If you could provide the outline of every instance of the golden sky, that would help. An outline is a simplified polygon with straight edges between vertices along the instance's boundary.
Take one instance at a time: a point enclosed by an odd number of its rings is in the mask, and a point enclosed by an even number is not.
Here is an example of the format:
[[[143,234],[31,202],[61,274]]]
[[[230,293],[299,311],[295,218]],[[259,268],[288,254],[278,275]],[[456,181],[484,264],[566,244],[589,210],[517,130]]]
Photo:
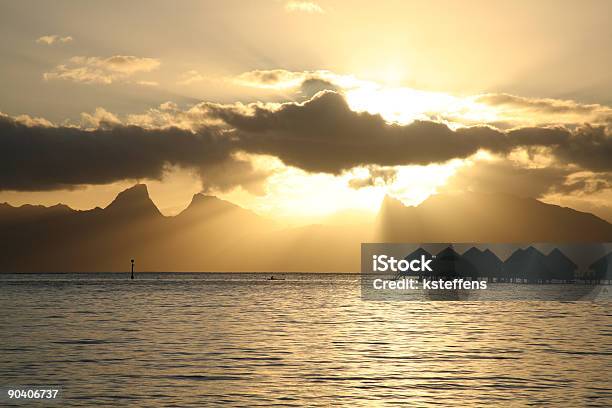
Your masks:
[[[374,215],[385,193],[414,206],[438,191],[473,190],[512,193],[589,211],[612,221],[611,135],[612,105],[611,1],[519,1],[256,1],[147,1],[86,3],[77,1],[40,2],[36,1],[4,2],[0,10],[0,70],[0,202],[54,204],[60,201],[80,210],[108,204],[117,193],[136,182],[147,182],[153,199],[165,215],[177,214],[187,205],[195,192],[214,194],[264,215],[297,222],[319,222],[339,212]]]

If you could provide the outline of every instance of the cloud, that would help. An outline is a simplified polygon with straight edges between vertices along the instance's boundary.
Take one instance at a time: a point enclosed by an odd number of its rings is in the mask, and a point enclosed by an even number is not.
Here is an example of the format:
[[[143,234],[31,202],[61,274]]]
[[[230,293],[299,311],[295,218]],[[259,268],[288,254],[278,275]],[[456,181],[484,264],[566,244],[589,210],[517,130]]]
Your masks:
[[[587,172],[581,172],[569,175],[562,185],[554,186],[551,193],[567,194],[590,195],[604,191],[608,191],[612,190],[612,172],[597,173]]]
[[[237,85],[263,89],[272,89],[283,90],[292,88],[298,90],[313,83],[327,84],[326,89],[336,90],[343,89],[349,89],[361,86],[372,86],[372,83],[360,80],[351,75],[343,75],[334,73],[326,70],[304,71],[290,71],[283,69],[274,69],[270,70],[255,70],[242,73],[229,79]]]
[[[184,130],[196,131],[202,128],[211,126],[215,127],[225,124],[221,121],[211,117],[207,112],[210,106],[226,106],[205,102],[195,105],[185,110],[181,110],[175,102],[167,101],[154,108],[149,109],[143,113],[137,114],[129,114],[122,120],[122,124],[141,127],[147,129],[155,129],[175,127]],[[231,106],[237,109],[242,105],[238,103]]]
[[[573,131],[562,128],[539,128],[535,127],[510,130],[507,134],[513,147],[518,146],[545,146],[549,148],[551,155],[562,163],[576,165],[582,168],[598,172],[612,170],[612,136],[604,126],[595,126],[585,125]]]
[[[306,99],[310,99],[320,92],[328,90],[333,91],[338,93],[342,90],[338,86],[332,83],[331,81],[318,78],[308,78],[301,83],[300,90],[301,95]]]
[[[299,87],[309,76],[309,72],[296,72],[279,69],[275,69],[273,70],[257,70],[245,72],[235,77],[233,81],[239,85],[266,89],[283,89]]]
[[[39,37],[36,41],[36,43],[41,44],[51,45],[57,43],[66,43],[74,41],[72,36],[47,35]]]
[[[238,186],[255,195],[265,195],[265,182],[272,173],[270,170],[256,168],[249,159],[238,155],[232,155],[230,159],[222,161],[214,165],[208,165],[202,168],[200,174],[204,184],[203,191],[208,193],[223,192],[229,191]]]
[[[79,56],[71,58],[68,63],[56,66],[54,70],[43,74],[44,80],[67,80],[90,84],[96,83],[103,84],[110,84],[117,81],[123,80],[137,73],[153,71],[160,66],[160,60],[153,58],[145,58],[133,56],[129,56],[115,55],[107,58],[101,57],[87,57]]]
[[[205,108],[208,115],[221,120],[231,127],[241,146],[245,151],[276,156],[286,164],[312,172],[322,172],[336,174],[354,167],[371,165],[388,166],[412,164],[422,165],[443,162],[456,158],[465,158],[482,149],[501,154],[508,154],[517,147],[546,146],[554,157],[565,164],[574,164],[587,169],[601,171],[612,168],[612,138],[603,127],[584,127],[574,131],[563,128],[521,128],[505,132],[485,126],[462,128],[454,130],[443,124],[429,121],[418,121],[405,125],[388,123],[379,115],[352,111],[343,96],[334,92],[325,91],[305,103],[285,103],[273,109],[251,104],[251,111],[223,105],[210,105]]]
[[[285,10],[289,12],[300,12],[321,14],[325,13],[324,9],[321,6],[314,2],[306,1],[290,1],[285,4]]]
[[[396,181],[398,172],[397,169],[387,167],[369,166],[368,169],[368,175],[365,177],[353,178],[349,180],[349,188],[357,189],[374,186],[383,186],[391,184]]]
[[[598,104],[589,104],[591,105],[580,104],[571,100],[562,100],[546,98],[529,98],[512,95],[504,93],[499,94],[487,94],[479,96],[476,101],[486,103],[493,106],[506,106],[514,108],[521,108],[544,113],[578,113],[582,114],[595,112],[602,109],[609,113],[611,109]]]
[[[99,128],[110,127],[121,124],[120,119],[114,114],[108,111],[101,107],[97,107],[93,114],[85,113],[81,113],[81,123],[84,128],[94,129]]]
[[[178,111],[179,109],[178,105],[174,102],[170,101],[168,101],[159,105],[159,108],[164,111]]]
[[[250,190],[256,191],[255,182],[265,176],[253,168],[248,160],[235,156],[231,139],[216,129],[209,128],[194,132],[175,128],[161,129],[144,129],[140,127],[117,125],[115,116],[101,109],[89,117],[91,124],[99,126],[91,130],[72,127],[52,127],[21,123],[5,115],[0,115],[0,190],[37,191],[68,189],[85,184],[105,184],[128,179],[161,179],[169,165],[198,170],[208,188],[226,189],[230,185],[243,185]]]
[[[546,98],[529,98],[502,93],[498,94],[487,94],[476,97],[475,101],[493,107],[497,109],[497,120],[524,124],[528,122],[535,124],[551,123],[564,124],[578,124],[589,123],[604,124],[612,120],[612,108],[598,104],[582,104],[575,101]]]
[[[36,117],[32,117],[26,114],[17,116],[14,120],[18,123],[23,124],[27,126],[33,126],[52,127],[53,123],[48,120],[44,118]],[[1,118],[2,113],[0,113]]]
[[[197,82],[203,81],[205,78],[204,76],[200,74],[197,70],[191,70],[181,74],[178,81],[177,82],[178,85],[188,85]]]
[[[430,121],[418,121],[405,125],[386,122],[380,115],[351,111],[343,95],[330,91],[322,91],[306,102],[277,104],[229,104],[201,103],[186,110],[167,102],[142,114],[121,118],[101,108],[90,114],[83,114],[81,127],[54,127],[38,120],[18,121],[7,116],[0,116],[0,189],[27,190],[44,190],[82,184],[98,184],[127,179],[161,177],[165,166],[172,165],[197,169],[210,188],[226,189],[239,185],[257,190],[252,186],[266,177],[252,167],[247,156],[265,155],[275,157],[287,165],[312,173],[340,174],[357,167],[366,167],[370,174],[352,181],[352,186],[381,185],[393,181],[392,166],[425,165],[469,158],[482,149],[514,163],[501,169],[492,165],[486,170],[468,174],[460,184],[470,182],[472,186],[515,186],[531,194],[544,194],[543,186],[589,190],[605,188],[606,184],[601,182],[565,182],[569,175],[582,171],[597,173],[600,179],[612,170],[612,137],[604,127],[586,126],[572,130],[560,127],[532,127],[504,131],[484,126],[453,129],[444,124]]]
[[[317,91],[332,90],[344,94],[352,110],[381,114],[386,121],[407,124],[416,120],[429,120],[448,124],[451,128],[479,125],[487,125],[501,129],[510,129],[518,127],[563,125],[569,127],[581,126],[585,123],[608,126],[612,130],[612,108],[604,105],[594,104],[583,104],[569,100],[527,98],[506,94],[492,94],[465,96],[456,96],[446,93],[419,90],[407,87],[390,87],[376,82],[359,79],[351,75],[344,75],[325,70],[303,71],[291,71],[282,69],[248,71],[229,79],[232,83],[242,86],[270,90],[295,92],[306,98],[312,97]]]

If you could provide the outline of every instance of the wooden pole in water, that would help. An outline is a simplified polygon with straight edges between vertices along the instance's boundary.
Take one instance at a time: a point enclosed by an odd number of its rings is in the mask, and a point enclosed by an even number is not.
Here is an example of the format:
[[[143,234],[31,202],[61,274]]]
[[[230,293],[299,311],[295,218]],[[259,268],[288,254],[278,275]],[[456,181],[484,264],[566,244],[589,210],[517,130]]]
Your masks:
[[[134,259],[131,259],[131,278],[133,281],[134,277]]]

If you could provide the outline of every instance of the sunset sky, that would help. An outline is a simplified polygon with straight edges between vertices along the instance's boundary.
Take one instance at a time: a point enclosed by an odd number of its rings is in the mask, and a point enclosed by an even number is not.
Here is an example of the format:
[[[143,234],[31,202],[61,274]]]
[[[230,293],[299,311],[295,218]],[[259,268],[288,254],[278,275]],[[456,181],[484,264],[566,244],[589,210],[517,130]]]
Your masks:
[[[266,216],[315,222],[338,212],[357,210],[375,214],[385,193],[413,206],[437,192],[470,191],[505,192],[592,212],[612,222],[612,34],[610,1],[334,1],[209,1],[5,2],[0,5],[0,149],[0,202],[42,204],[65,203],[78,210],[107,205],[120,191],[139,181],[148,184],[152,198],[165,215],[178,214],[198,191],[216,195]]]

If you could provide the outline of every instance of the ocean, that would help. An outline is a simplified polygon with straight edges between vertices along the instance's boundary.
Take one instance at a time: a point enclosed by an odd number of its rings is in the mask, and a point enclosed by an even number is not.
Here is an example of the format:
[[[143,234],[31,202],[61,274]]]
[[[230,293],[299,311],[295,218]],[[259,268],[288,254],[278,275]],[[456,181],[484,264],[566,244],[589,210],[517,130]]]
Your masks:
[[[40,402],[37,406],[99,406],[196,407],[225,404],[232,406],[506,406],[612,406],[612,304],[608,301],[362,301],[359,274],[273,274],[277,280],[268,280],[271,274],[141,273],[131,282],[128,274],[0,274],[0,387],[59,386],[59,400]],[[33,404],[5,400],[1,405],[22,406]]]

